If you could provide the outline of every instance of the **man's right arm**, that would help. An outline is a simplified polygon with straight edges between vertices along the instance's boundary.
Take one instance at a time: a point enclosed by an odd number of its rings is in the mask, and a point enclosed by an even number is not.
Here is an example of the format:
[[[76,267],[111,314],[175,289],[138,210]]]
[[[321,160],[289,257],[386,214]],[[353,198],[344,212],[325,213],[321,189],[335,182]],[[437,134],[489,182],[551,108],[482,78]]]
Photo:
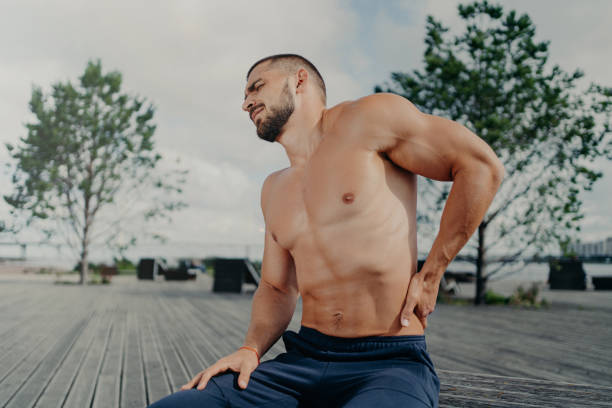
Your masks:
[[[286,329],[293,315],[297,301],[298,293],[297,282],[294,263],[290,253],[276,242],[268,228],[266,227],[261,279],[258,287],[253,297],[251,318],[244,345],[257,350],[257,354],[261,356],[274,344]],[[181,390],[190,389],[197,385],[198,390],[204,389],[211,377],[219,373],[229,370],[240,372],[238,383],[244,389],[247,385],[251,374],[258,364],[258,359],[253,351],[246,349],[240,349],[234,353],[223,358],[207,369],[199,373],[189,382],[183,386]],[[262,188],[261,199],[262,212],[266,220],[266,205],[274,187],[273,182],[275,173],[267,177]]]
[[[297,282],[294,263],[291,254],[277,243],[268,227],[269,223],[267,219],[267,204],[274,193],[274,180],[277,173],[273,173],[267,177],[263,184],[261,195],[261,207],[266,227],[263,258],[262,262],[260,283],[253,297],[251,318],[244,345],[256,349],[261,357],[278,339],[286,329],[293,315],[297,301],[298,293]]]
[[[297,283],[295,275],[295,267],[291,255],[274,240],[270,231],[266,230],[264,253],[262,264],[262,275],[258,288],[253,296],[251,319],[244,343],[245,346],[255,348],[260,356],[264,355],[268,350],[278,339],[286,329],[290,322],[296,306],[298,294]]]

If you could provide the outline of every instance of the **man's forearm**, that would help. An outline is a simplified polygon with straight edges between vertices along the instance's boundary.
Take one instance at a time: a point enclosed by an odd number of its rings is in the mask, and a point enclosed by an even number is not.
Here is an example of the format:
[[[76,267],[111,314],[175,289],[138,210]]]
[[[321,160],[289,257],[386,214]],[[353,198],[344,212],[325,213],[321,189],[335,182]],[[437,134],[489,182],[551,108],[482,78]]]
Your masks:
[[[499,162],[487,165],[480,163],[470,168],[459,171],[453,179],[453,184],[442,214],[440,229],[422,270],[425,274],[425,278],[438,284],[448,265],[466,243],[479,225],[484,217],[500,185],[503,175],[503,168]]]
[[[261,357],[278,339],[287,328],[295,310],[298,294],[297,293],[285,293],[267,285],[263,280],[254,295],[252,305],[251,319],[245,340],[244,345],[255,348]]]

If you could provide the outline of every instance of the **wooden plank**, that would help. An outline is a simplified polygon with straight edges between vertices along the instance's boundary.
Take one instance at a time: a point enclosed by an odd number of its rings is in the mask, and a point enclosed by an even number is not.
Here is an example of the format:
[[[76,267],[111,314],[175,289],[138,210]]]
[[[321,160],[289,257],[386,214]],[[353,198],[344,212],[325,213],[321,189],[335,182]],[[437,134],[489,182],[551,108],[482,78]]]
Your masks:
[[[479,369],[470,364],[470,362],[465,360],[457,361],[452,359],[453,356],[444,354],[436,353],[430,353],[430,357],[437,372],[441,366],[443,370],[459,371],[476,372],[483,372]]]
[[[139,321],[139,327],[141,331],[142,346],[145,377],[147,386],[148,402],[149,404],[160,399],[165,396],[171,394],[170,382],[167,376],[165,368],[156,343],[156,339],[151,329],[151,320],[149,315]]]
[[[69,305],[69,301],[68,297],[55,299],[51,296],[40,299],[35,292],[32,297],[28,298],[29,302],[24,302],[20,304],[21,309],[12,313],[4,309],[0,315],[0,320],[6,328],[6,332],[0,335],[0,362],[8,354],[16,354],[13,348],[18,345],[22,345],[26,342],[33,340],[33,333],[39,333],[48,334],[47,329],[53,322],[48,317],[40,313],[40,310],[49,310],[54,307],[59,307],[64,308]],[[0,363],[0,367],[6,365]]]
[[[206,311],[207,314],[201,317],[195,317],[195,321],[199,320],[205,323],[206,330],[217,338],[224,339],[219,345],[219,352],[223,355],[233,352],[236,348],[240,346],[246,332],[241,333],[239,329],[231,322],[226,313],[216,301],[218,299],[208,299],[201,309]],[[193,316],[198,316],[198,311],[200,308],[196,309],[188,302],[184,302],[186,310],[190,310]],[[205,316],[205,320],[201,319]]]
[[[111,321],[108,315],[102,315],[101,320],[96,328],[91,342],[88,348],[83,362],[80,367],[66,400],[63,406],[67,408],[78,408],[91,406],[92,398],[96,388],[98,378],[105,354],[106,347],[109,339],[111,325]]]
[[[606,363],[610,350],[604,355],[599,355],[591,351],[587,352],[588,346],[582,348],[583,352],[579,352],[580,347],[564,344],[556,344],[549,342],[545,342],[533,337],[522,336],[517,333],[507,337],[507,331],[501,331],[489,325],[485,328],[474,325],[470,327],[459,327],[452,321],[444,322],[445,338],[453,338],[455,343],[452,349],[436,349],[435,344],[431,341],[434,336],[428,335],[428,343],[433,356],[450,352],[464,356],[472,355],[474,360],[480,360],[482,366],[491,365],[492,361],[498,362],[508,374],[545,378],[551,378],[551,371],[557,371],[556,378],[562,380],[568,377],[590,382],[592,377],[603,378],[610,374],[610,366]],[[433,325],[432,332],[437,334],[441,331],[438,327]],[[564,359],[559,360],[558,355],[565,355]],[[533,362],[538,362],[535,368]]]
[[[135,302],[133,299],[129,304],[127,315],[127,335],[124,353],[122,382],[120,399],[122,408],[140,408],[147,405],[143,366],[141,355],[139,334],[136,324],[138,317],[131,307]]]
[[[6,304],[0,305],[0,310],[2,310],[2,314],[0,316],[0,342],[4,341],[7,337],[12,336],[15,329],[21,327],[23,323],[23,319],[28,311],[36,310],[32,307],[37,298],[15,299],[7,300]],[[49,304],[51,300],[48,299],[46,304]]]
[[[157,328],[156,333],[159,340],[158,345],[160,353],[163,359],[164,365],[166,369],[166,374],[170,382],[170,388],[172,391],[176,391],[189,380],[187,371],[176,350],[175,345],[169,338],[169,326],[167,323],[168,319],[157,310],[154,316]]]
[[[68,354],[53,376],[46,389],[37,402],[35,406],[44,408],[58,406],[62,406],[70,393],[80,368],[84,360],[91,343],[94,339],[98,325],[100,324],[100,315],[93,312],[92,316],[87,318],[88,323],[84,330],[78,335]]]
[[[611,361],[612,357],[606,342],[599,348],[593,343],[597,336],[590,329],[593,325],[585,324],[582,318],[569,319],[563,318],[563,322],[559,322],[559,313],[552,315],[546,311],[534,311],[515,309],[513,314],[509,314],[507,310],[497,307],[486,307],[483,311],[470,314],[463,311],[461,317],[457,316],[464,308],[460,307],[454,310],[449,310],[458,318],[452,319],[446,319],[444,327],[456,327],[463,322],[465,326],[478,330],[487,329],[492,333],[498,334],[502,337],[509,332],[513,333],[512,338],[523,337],[535,343],[542,345],[564,346],[568,344],[577,345],[583,344],[591,347],[589,348],[574,350],[578,352],[582,350],[602,353]],[[603,339],[608,338],[612,333],[607,325],[612,322],[612,317],[598,318],[599,322],[594,327],[603,326],[596,333]],[[480,323],[484,320],[488,321],[486,327]],[[531,322],[527,319],[535,319]]]
[[[506,402],[502,405],[499,400],[492,399],[480,398],[464,397],[460,395],[440,395],[439,400],[439,407],[442,408],[456,407],[465,408],[490,408],[494,407],[515,408],[531,407],[534,408],[541,408],[541,405],[536,405],[528,403],[528,401],[521,403],[510,403]],[[547,407],[551,407],[548,404]]]
[[[537,340],[540,339],[544,342],[590,345],[596,353],[608,351],[607,356],[610,354],[606,339],[612,335],[612,328],[608,327],[612,324],[612,316],[601,314],[589,321],[587,313],[580,311],[523,310],[523,309],[488,306],[476,307],[464,306],[437,305],[445,311],[442,315],[444,324],[439,326],[445,328],[450,325],[456,327],[462,324],[464,328],[473,329],[484,328],[483,321],[487,322],[486,327],[490,327],[507,334],[520,335]],[[437,318],[436,314],[430,316],[433,322]],[[588,330],[592,327],[598,327],[597,331]],[[599,340],[601,344],[595,344]]]
[[[219,359],[236,350],[233,346],[226,341],[228,335],[221,322],[224,319],[211,309],[208,304],[197,306],[190,300],[182,300],[180,303],[183,314],[190,322],[191,329],[198,338],[199,348],[203,355],[203,359],[206,365],[211,365]],[[223,341],[219,341],[215,339],[223,339]]]
[[[47,319],[45,323],[41,324],[40,328],[36,329],[28,325],[27,332],[18,337],[8,346],[0,359],[0,383],[23,362],[30,354],[39,349],[44,342],[52,341],[52,338],[55,332],[53,323]]]
[[[112,318],[113,322],[110,336],[105,353],[105,357],[102,365],[94,395],[93,408],[115,407],[119,407],[121,382],[121,372],[123,364],[123,355],[124,343],[126,335],[126,314],[123,309],[117,308],[114,312]]]
[[[69,331],[66,335],[66,342],[58,342],[57,346],[47,354],[35,371],[29,376],[23,385],[5,406],[7,408],[15,408],[32,407],[44,392],[50,380],[59,366],[60,366],[69,352],[71,347],[86,325],[83,321],[82,329],[77,327],[73,332]]]
[[[551,394],[546,398],[571,399],[590,399],[596,401],[605,401],[612,402],[612,387],[607,387],[596,385],[579,384],[563,382],[556,382],[526,378],[521,378],[480,374],[452,371],[439,370],[438,373],[441,383],[449,387],[475,387],[493,388],[500,392],[521,392],[529,394],[539,394],[542,389],[545,389],[545,393]]]
[[[205,368],[205,364],[196,347],[191,341],[188,334],[180,325],[180,321],[175,317],[182,311],[177,309],[173,309],[167,304],[167,300],[162,300],[157,303],[160,307],[160,313],[165,313],[167,319],[167,323],[170,327],[170,337],[172,342],[176,347],[176,351],[183,364],[187,371],[187,375],[188,379],[192,378],[195,374]]]
[[[611,403],[598,400],[587,394],[579,396],[575,395],[565,398],[558,397],[555,393],[551,393],[544,386],[534,391],[537,392],[523,392],[515,390],[509,390],[501,391],[496,388],[488,388],[478,383],[468,386],[460,386],[454,385],[441,387],[440,395],[440,399],[459,396],[463,399],[471,398],[477,401],[485,400],[492,401],[492,406],[506,406],[510,404],[523,404],[527,403],[532,406],[543,406],[566,407],[574,405],[578,400],[582,406],[596,407],[609,407]]]
[[[30,378],[41,379],[41,375],[36,375],[36,370],[42,365],[42,373],[47,375],[49,369],[54,367],[58,363],[56,355],[62,355],[71,346],[74,340],[87,324],[89,319],[78,320],[69,330],[62,335],[57,337],[57,340],[44,343],[38,348],[32,351],[3,381],[0,390],[0,400],[7,404],[16,396],[20,396],[20,391]],[[48,364],[42,364],[49,355]]]
[[[198,369],[201,370],[215,362],[224,355],[219,349],[223,342],[216,341],[210,330],[202,326],[200,318],[204,316],[194,315],[191,308],[191,304],[183,299],[177,300],[174,304],[175,308],[170,308],[168,303],[164,304],[165,311],[173,317],[176,329],[185,334],[185,341],[197,356],[199,364],[203,365]]]

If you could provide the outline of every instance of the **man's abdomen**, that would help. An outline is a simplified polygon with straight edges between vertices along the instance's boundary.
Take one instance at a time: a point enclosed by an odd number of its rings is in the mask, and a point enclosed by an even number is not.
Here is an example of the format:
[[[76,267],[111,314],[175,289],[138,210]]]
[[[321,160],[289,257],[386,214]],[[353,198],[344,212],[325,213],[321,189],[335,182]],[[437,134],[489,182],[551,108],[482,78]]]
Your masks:
[[[389,162],[376,158],[363,167],[369,167],[361,183],[346,180],[335,174],[308,188],[305,197],[306,227],[296,238],[290,251],[295,262],[298,285],[302,298],[302,324],[333,336],[348,337],[360,337],[372,335],[403,335],[424,333],[421,324],[413,315],[408,329],[400,325],[400,317],[411,275],[416,272],[417,257],[416,234],[416,179],[414,175],[399,169]],[[351,202],[343,203],[336,198],[347,191],[354,195]]]
[[[424,330],[420,322],[413,314],[410,318],[410,324],[407,328],[400,325],[400,314],[404,305],[410,277],[408,270],[401,273],[394,272],[388,273],[361,271],[353,277],[342,280],[330,280],[322,279],[313,281],[304,289],[300,289],[302,298],[302,325],[314,328],[328,335],[344,337],[387,336],[423,334]]]
[[[313,240],[302,240],[300,245],[293,251],[299,288],[302,298],[302,324],[332,336],[347,337],[423,334],[423,328],[418,319],[411,315],[409,328],[400,325],[400,314],[404,305],[410,278],[416,271],[416,237],[411,233],[407,223],[399,226],[389,221],[388,228],[362,226],[363,230],[354,224],[343,231],[343,226],[336,226],[325,233],[328,239],[323,243]]]

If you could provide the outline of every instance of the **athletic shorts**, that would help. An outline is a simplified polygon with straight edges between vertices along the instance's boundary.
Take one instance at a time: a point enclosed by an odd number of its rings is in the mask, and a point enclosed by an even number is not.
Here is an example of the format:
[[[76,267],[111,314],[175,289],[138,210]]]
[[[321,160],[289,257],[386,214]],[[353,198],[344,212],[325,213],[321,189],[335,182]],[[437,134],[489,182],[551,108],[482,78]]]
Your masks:
[[[377,408],[394,407],[437,407],[440,384],[432,362],[427,352],[424,335],[397,336],[376,336],[356,338],[345,338],[329,336],[314,329],[302,326],[298,332],[286,331],[282,337],[287,351],[270,360],[261,363],[252,373],[247,388],[243,390],[237,385],[238,373],[226,372],[211,378],[204,390],[191,389],[177,392],[154,403],[149,408],[163,408],[178,407],[187,408],[236,407],[284,407],[373,407]]]

